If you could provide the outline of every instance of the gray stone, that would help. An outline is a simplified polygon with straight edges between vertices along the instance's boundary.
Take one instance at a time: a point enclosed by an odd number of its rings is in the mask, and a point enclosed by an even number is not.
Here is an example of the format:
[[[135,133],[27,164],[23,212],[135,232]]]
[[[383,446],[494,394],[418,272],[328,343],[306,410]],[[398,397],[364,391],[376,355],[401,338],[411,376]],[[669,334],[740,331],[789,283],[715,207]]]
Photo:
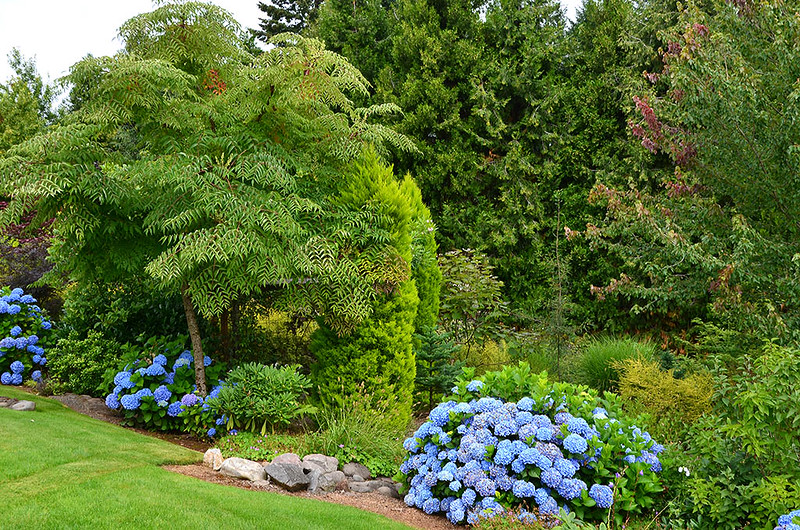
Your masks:
[[[16,411],[35,411],[35,402],[26,400],[20,400],[19,402],[12,404],[9,408]]]
[[[379,494],[387,497],[399,499],[401,497],[396,489],[392,487],[388,486],[381,486],[375,491]]]
[[[321,493],[320,486],[320,477],[322,477],[323,473],[317,469],[313,469],[308,473],[309,481],[308,491],[313,494]]]
[[[303,470],[301,465],[293,463],[277,463],[273,462],[265,466],[264,469],[272,481],[285,489],[289,491],[298,491],[303,489],[307,489],[310,483],[310,477]]]
[[[348,482],[351,491],[358,493],[367,493],[375,491],[379,488],[385,486],[385,482],[378,480],[368,480],[370,481],[356,482]]]
[[[318,489],[325,492],[333,491],[336,487],[339,484],[346,481],[346,478],[343,472],[337,470],[337,471],[326,473],[320,476],[319,479]]]
[[[358,474],[354,474],[350,479],[351,482],[364,482],[365,480],[362,476]]]
[[[350,476],[358,475],[367,480],[372,477],[370,470],[365,466],[361,464],[353,462],[351,462],[344,465],[343,468],[345,475]]]
[[[323,474],[326,472],[324,468],[312,462],[307,462],[303,461],[301,465],[305,473],[309,475],[314,472],[318,472],[319,474]]]
[[[240,478],[252,481],[262,480],[266,480],[266,473],[264,468],[256,462],[237,457],[233,457],[224,460],[219,470],[223,474],[236,478]]]
[[[330,473],[338,470],[339,464],[338,459],[321,454],[308,454],[303,459],[303,463],[306,463],[315,465],[322,469],[324,473]]]
[[[273,458],[271,463],[282,464],[290,464],[301,465],[302,461],[298,455],[293,453],[284,453]]]
[[[215,471],[219,471],[221,467],[224,460],[220,449],[216,448],[212,448],[207,450],[204,454],[203,460],[203,464],[211,468]]]

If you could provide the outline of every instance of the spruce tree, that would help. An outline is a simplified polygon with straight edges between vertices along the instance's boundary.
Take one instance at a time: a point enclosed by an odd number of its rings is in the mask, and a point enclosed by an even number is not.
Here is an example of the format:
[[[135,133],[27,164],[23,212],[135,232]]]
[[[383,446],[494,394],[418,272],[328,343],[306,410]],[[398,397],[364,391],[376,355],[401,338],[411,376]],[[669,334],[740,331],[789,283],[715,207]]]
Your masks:
[[[304,29],[316,19],[322,0],[269,0],[268,3],[258,2],[259,9],[266,14],[265,18],[260,19],[260,29],[251,31],[256,38],[262,41],[268,41],[273,37],[284,32],[302,33]]]
[[[452,341],[452,333],[439,333],[435,327],[426,327],[415,335],[416,341],[415,350],[416,370],[415,389],[419,405],[424,410],[431,410],[439,401],[441,396],[449,392],[454,382],[462,370],[463,363],[453,361],[455,353],[459,349]]]

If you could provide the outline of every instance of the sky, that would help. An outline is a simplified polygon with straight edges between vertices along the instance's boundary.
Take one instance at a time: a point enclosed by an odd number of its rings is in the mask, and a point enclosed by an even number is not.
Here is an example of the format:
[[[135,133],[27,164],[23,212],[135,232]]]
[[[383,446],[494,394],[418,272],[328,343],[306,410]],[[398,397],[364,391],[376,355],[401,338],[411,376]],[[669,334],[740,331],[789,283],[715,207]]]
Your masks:
[[[52,81],[68,73],[68,68],[89,53],[95,56],[113,55],[122,46],[117,37],[117,29],[132,16],[152,10],[154,4],[149,0],[0,0],[0,83],[6,82],[12,73],[6,59],[13,48],[18,47],[25,58],[35,57],[38,70],[43,77]],[[214,3],[230,11],[241,25],[247,28],[257,27],[260,17],[264,15],[258,8],[258,0],[215,0]],[[569,19],[574,20],[575,10],[582,0],[561,0]]]

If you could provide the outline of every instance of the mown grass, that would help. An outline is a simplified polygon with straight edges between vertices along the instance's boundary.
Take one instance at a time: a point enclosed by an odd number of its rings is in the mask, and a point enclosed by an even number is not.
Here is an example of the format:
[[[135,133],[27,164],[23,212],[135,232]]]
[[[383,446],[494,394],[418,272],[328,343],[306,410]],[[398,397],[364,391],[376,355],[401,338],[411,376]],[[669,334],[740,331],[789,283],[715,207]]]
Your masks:
[[[111,528],[164,529],[247,528],[314,529],[398,529],[407,527],[378,515],[348,507],[318,501],[245,490],[208,483],[161,469],[160,465],[193,463],[203,458],[199,453],[80,415],[51,400],[33,396],[3,385],[0,394],[20,399],[29,399],[38,403],[36,412],[22,413],[0,408],[0,490],[2,497],[0,528],[31,529]]]

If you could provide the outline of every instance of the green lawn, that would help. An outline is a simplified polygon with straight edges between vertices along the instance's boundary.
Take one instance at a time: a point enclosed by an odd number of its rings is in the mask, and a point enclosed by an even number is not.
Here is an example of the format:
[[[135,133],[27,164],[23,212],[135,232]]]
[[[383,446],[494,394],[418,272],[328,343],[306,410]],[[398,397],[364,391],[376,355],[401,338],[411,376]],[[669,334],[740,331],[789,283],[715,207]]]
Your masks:
[[[195,529],[277,528],[282,530],[297,529],[399,529],[408,527],[374,514],[339,505],[212,484],[163,470],[158,465],[198,462],[201,454],[77,414],[55,401],[30,395],[6,386],[0,386],[0,395],[36,401],[37,411],[23,413],[0,408],[0,528],[31,529],[81,528],[102,529],[136,528]]]

